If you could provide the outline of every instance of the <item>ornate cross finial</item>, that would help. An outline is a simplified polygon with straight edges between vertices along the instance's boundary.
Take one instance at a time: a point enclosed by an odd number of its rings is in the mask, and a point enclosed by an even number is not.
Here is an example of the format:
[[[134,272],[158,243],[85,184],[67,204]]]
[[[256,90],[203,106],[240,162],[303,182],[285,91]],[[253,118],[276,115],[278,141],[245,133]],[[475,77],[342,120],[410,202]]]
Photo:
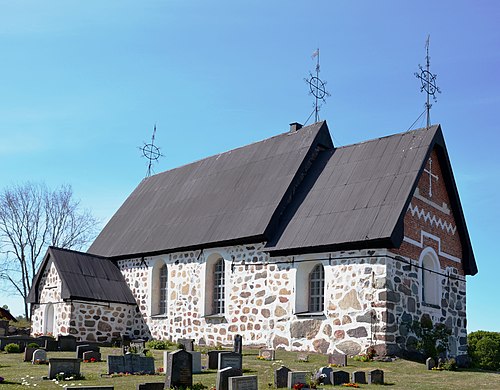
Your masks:
[[[436,93],[441,93],[441,91],[436,84],[437,75],[430,72],[430,59],[429,52],[430,38],[429,34],[426,41],[426,66],[425,70],[419,63],[420,72],[416,72],[415,75],[421,82],[421,92],[425,91],[427,96],[425,107],[427,112],[427,128],[431,127],[430,126],[430,110],[432,106],[430,102],[430,97],[433,97],[434,102],[437,102]]]
[[[324,103],[326,102],[325,98],[331,95],[326,90],[326,84],[328,83],[322,81],[319,77],[320,67],[320,52],[319,48],[314,51],[311,57],[312,59],[316,58],[316,65],[315,69],[316,73],[315,77],[310,71],[310,77],[305,80],[309,87],[309,94],[313,95],[315,99],[314,108],[313,112],[315,115],[315,122],[319,122],[319,112],[321,107],[320,100]],[[312,112],[308,119],[305,123],[306,123],[312,115]]]
[[[155,123],[154,128],[154,129],[151,140],[151,143],[146,144],[145,142],[144,145],[141,149],[144,157],[149,160],[147,172],[146,178],[147,177],[151,176],[152,170],[152,166],[153,162],[156,162],[162,155],[159,148],[155,145],[154,145],[156,130],[156,125]]]

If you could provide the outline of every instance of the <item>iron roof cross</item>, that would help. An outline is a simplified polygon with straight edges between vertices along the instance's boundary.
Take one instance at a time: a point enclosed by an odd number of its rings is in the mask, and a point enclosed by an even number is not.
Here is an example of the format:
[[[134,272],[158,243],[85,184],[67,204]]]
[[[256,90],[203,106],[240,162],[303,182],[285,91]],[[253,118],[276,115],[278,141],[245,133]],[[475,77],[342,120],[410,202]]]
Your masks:
[[[432,158],[429,158],[429,170],[425,169],[424,168],[424,172],[429,174],[429,197],[432,197],[432,179],[435,179],[436,181],[440,178],[437,175],[432,173]]]

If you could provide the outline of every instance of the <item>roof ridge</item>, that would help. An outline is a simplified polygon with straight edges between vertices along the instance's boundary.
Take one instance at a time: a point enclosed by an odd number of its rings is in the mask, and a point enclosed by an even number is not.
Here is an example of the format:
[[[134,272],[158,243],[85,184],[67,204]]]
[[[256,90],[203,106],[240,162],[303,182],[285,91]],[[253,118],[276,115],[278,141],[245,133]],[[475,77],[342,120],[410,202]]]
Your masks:
[[[93,254],[86,252],[79,251],[67,248],[62,248],[50,245],[49,248],[51,250],[62,251],[74,253],[81,255],[85,255],[85,256],[98,258],[112,261],[111,260],[109,257]]]

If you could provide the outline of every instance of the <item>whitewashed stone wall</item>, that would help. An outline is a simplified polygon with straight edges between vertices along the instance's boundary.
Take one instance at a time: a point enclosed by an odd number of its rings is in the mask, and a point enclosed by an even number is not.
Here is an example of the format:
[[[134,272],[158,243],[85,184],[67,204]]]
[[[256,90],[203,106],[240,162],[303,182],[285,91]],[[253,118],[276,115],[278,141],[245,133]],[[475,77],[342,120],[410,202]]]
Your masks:
[[[32,334],[37,335],[52,333],[53,335],[62,334],[67,334],[68,332],[71,313],[71,305],[61,300],[61,280],[54,264],[50,259],[39,283],[39,303],[32,306]],[[51,329],[47,330],[47,321],[51,321],[48,317],[52,318],[52,325]],[[53,309],[48,309],[52,306]]]
[[[383,342],[387,315],[384,298],[380,293],[387,290],[385,251],[357,251],[288,258],[271,258],[262,251],[263,244],[255,245],[229,247],[178,253],[150,258],[119,261],[119,266],[136,299],[146,327],[139,327],[140,319],[135,322],[136,331],[147,337],[175,340],[182,337],[194,338],[197,343],[211,345],[230,345],[236,334],[242,334],[246,345],[264,345],[276,348],[330,352],[337,350],[352,354],[363,352],[371,345]],[[322,316],[296,316],[297,294],[306,294],[307,285],[298,282],[302,267],[321,261],[325,270],[325,310]],[[211,277],[207,274],[206,263],[211,257],[220,255],[225,261],[226,287],[226,308],[224,316],[205,316],[205,293],[211,287],[204,282]],[[154,268],[158,261],[168,266],[168,313],[153,316]],[[346,256],[350,259],[340,259]]]

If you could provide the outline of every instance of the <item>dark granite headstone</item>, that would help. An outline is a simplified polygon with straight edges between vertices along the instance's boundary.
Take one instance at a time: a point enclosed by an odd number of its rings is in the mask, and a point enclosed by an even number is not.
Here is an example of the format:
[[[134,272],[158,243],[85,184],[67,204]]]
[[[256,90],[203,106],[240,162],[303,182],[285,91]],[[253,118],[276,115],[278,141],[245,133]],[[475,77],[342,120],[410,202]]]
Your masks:
[[[47,338],[45,341],[44,346],[45,350],[51,352],[58,351],[59,345],[58,341],[52,338]]]
[[[107,359],[108,367],[108,374],[119,373],[135,373],[154,374],[155,370],[154,365],[154,357],[148,357],[142,356],[135,354],[128,354],[124,355],[108,355]]]
[[[72,335],[60,335],[58,336],[59,350],[62,351],[76,351],[76,337]]]
[[[241,335],[237,334],[234,338],[234,345],[233,352],[235,353],[242,354],[242,341],[243,339]]]
[[[178,344],[179,344],[183,345],[185,350],[188,352],[194,351],[194,339],[191,339],[182,338],[178,339]]]
[[[431,357],[430,357],[426,359],[426,366],[427,370],[433,370],[431,369],[435,367],[435,362],[433,358]]]
[[[49,379],[54,379],[57,374],[62,373],[66,376],[76,375],[80,375],[80,364],[81,360],[77,358],[49,358]]]
[[[351,375],[351,382],[354,383],[361,384],[365,384],[367,383],[366,378],[366,373],[363,371],[353,371]]]
[[[241,376],[242,374],[242,370],[236,368],[228,367],[223,369],[222,369],[217,372],[216,385],[216,389],[219,390],[229,390],[229,379],[230,377]]]
[[[330,385],[331,383],[330,376],[331,378],[331,372],[334,370],[330,367],[321,367],[318,371],[319,378],[321,383],[325,385]]]
[[[92,351],[87,351],[83,353],[83,361],[86,362],[90,362],[94,361],[97,362],[101,361],[101,354],[100,352]],[[95,360],[92,360],[93,359]]]
[[[162,382],[151,382],[147,383],[137,384],[136,389],[137,390],[164,390],[165,386],[164,388],[165,384]]]
[[[384,372],[381,370],[376,369],[368,372],[368,384],[384,384]]]
[[[219,354],[223,352],[227,352],[229,351],[213,350],[212,351],[208,351],[208,368],[217,370],[218,368],[218,364]]]
[[[34,351],[40,348],[32,347],[26,347],[24,353],[24,357],[23,361],[26,362],[32,362],[33,353],[36,352]]]
[[[188,352],[184,350],[178,350],[169,354],[168,356],[167,369],[165,383],[165,388],[167,389],[181,387],[181,386],[185,388],[192,387],[193,383],[192,364],[192,355]]]
[[[78,345],[76,349],[76,357],[80,359],[84,358],[83,357],[83,353],[89,351],[91,351],[100,352],[100,348],[98,346],[85,344],[83,345]]]
[[[335,352],[329,355],[328,356],[328,364],[336,365],[342,367],[347,366],[347,355],[341,353]]]
[[[274,377],[274,384],[276,388],[287,388],[288,384],[288,373],[292,371],[291,370],[285,366],[281,366],[279,369],[275,370]]]
[[[311,374],[310,373],[305,371],[291,371],[288,374],[287,388],[294,388],[294,385],[298,384],[302,384],[306,385],[307,383],[307,375]]]
[[[229,390],[258,390],[258,377],[255,375],[249,375],[247,376],[235,376],[229,378]]]
[[[331,372],[330,380],[333,385],[336,386],[341,385],[345,383],[349,383],[350,381],[350,376],[348,372],[340,370],[336,370]]]
[[[259,356],[261,356],[264,360],[273,361],[275,360],[275,350],[271,349],[261,349],[259,352]]]
[[[219,354],[218,369],[219,370],[229,367],[235,368],[242,369],[242,355],[238,353],[232,352],[223,352]]]
[[[42,349],[37,349],[33,352],[32,359],[32,363],[35,364],[46,364],[47,360],[47,354],[46,350]]]

